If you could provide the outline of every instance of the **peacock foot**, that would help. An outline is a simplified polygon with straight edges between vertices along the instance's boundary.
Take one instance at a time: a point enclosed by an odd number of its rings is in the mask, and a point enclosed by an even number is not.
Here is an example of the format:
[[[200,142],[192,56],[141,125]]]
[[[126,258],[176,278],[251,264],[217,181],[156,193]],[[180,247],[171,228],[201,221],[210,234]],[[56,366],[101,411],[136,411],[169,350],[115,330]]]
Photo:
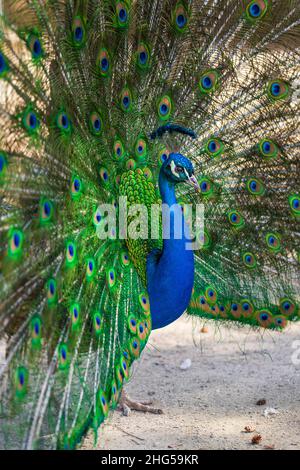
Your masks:
[[[131,410],[156,414],[163,414],[163,410],[162,409],[151,407],[152,401],[138,402],[135,401],[130,398],[129,398],[124,389],[123,389],[121,393],[121,395],[118,408],[122,410],[124,416],[129,416]]]

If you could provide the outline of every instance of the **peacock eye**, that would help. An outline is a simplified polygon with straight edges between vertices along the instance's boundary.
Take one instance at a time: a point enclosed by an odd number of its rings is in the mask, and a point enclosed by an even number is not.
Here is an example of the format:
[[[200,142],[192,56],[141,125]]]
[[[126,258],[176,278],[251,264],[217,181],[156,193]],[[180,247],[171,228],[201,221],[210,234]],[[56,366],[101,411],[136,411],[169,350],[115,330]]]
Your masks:
[[[178,166],[176,166],[175,171],[178,173],[182,173],[184,171],[182,167]]]
[[[79,16],[78,16],[74,18],[72,26],[72,39],[74,46],[79,47],[83,46],[85,42],[86,38],[86,34],[85,27],[83,19]]]

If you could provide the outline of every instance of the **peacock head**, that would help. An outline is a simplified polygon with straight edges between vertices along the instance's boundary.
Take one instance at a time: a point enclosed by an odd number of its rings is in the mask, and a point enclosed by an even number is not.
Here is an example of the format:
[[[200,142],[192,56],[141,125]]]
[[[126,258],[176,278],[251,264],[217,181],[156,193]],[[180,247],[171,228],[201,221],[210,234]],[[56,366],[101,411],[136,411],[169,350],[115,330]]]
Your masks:
[[[193,165],[189,159],[179,153],[170,153],[169,157],[166,160],[163,164],[161,170],[164,174],[168,181],[173,184],[182,183],[186,183],[194,187],[195,190],[199,191],[199,185],[196,178],[194,174],[194,170]]]

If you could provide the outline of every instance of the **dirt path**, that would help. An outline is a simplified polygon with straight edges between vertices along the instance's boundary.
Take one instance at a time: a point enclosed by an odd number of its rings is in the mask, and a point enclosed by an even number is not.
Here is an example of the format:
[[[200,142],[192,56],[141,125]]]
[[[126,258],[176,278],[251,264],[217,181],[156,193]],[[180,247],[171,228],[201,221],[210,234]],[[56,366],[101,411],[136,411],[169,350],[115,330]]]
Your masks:
[[[132,412],[129,417],[122,416],[120,412],[115,412],[108,420],[99,434],[97,446],[93,448],[93,437],[88,436],[82,448],[111,449],[254,449],[274,445],[276,449],[300,449],[300,325],[293,325],[284,333],[267,332],[259,333],[241,329],[237,330],[208,324],[208,333],[200,333],[201,324],[192,325],[192,321],[183,318],[168,327],[152,333],[149,345],[135,369],[127,390],[132,398],[143,400],[153,399],[155,406],[163,408],[164,415],[154,415]],[[251,445],[251,439],[255,433],[243,433],[245,426],[249,426],[263,437],[259,446]],[[192,362],[190,368],[181,371],[180,366],[188,357]],[[276,413],[265,417],[266,408],[274,408]],[[262,406],[255,405],[259,399],[266,399],[266,404]]]

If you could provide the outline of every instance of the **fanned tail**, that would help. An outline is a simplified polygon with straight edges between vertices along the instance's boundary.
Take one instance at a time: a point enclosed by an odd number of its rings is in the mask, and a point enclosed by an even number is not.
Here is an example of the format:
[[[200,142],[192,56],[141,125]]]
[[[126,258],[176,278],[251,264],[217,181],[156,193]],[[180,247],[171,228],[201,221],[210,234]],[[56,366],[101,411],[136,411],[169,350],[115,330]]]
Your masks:
[[[104,214],[98,204],[105,202],[117,205],[118,188],[116,180],[118,166],[115,131],[111,132],[111,98],[114,88],[111,78],[106,84],[99,68],[99,38],[105,35],[108,42],[110,35],[117,44],[120,35],[109,32],[114,16],[108,3],[94,2],[49,2],[47,9],[41,2],[19,2],[20,10],[12,20],[2,19],[0,71],[6,98],[1,105],[1,172],[0,176],[1,206],[1,334],[4,358],[1,362],[1,428],[0,447],[5,448],[74,448],[90,426],[97,429],[110,410],[116,406],[123,383],[129,378],[131,362],[139,357],[151,330],[150,311],[146,291],[129,257],[125,244],[119,241],[113,232],[105,241],[98,235],[104,223]],[[26,24],[22,24],[22,15],[26,13]]]

